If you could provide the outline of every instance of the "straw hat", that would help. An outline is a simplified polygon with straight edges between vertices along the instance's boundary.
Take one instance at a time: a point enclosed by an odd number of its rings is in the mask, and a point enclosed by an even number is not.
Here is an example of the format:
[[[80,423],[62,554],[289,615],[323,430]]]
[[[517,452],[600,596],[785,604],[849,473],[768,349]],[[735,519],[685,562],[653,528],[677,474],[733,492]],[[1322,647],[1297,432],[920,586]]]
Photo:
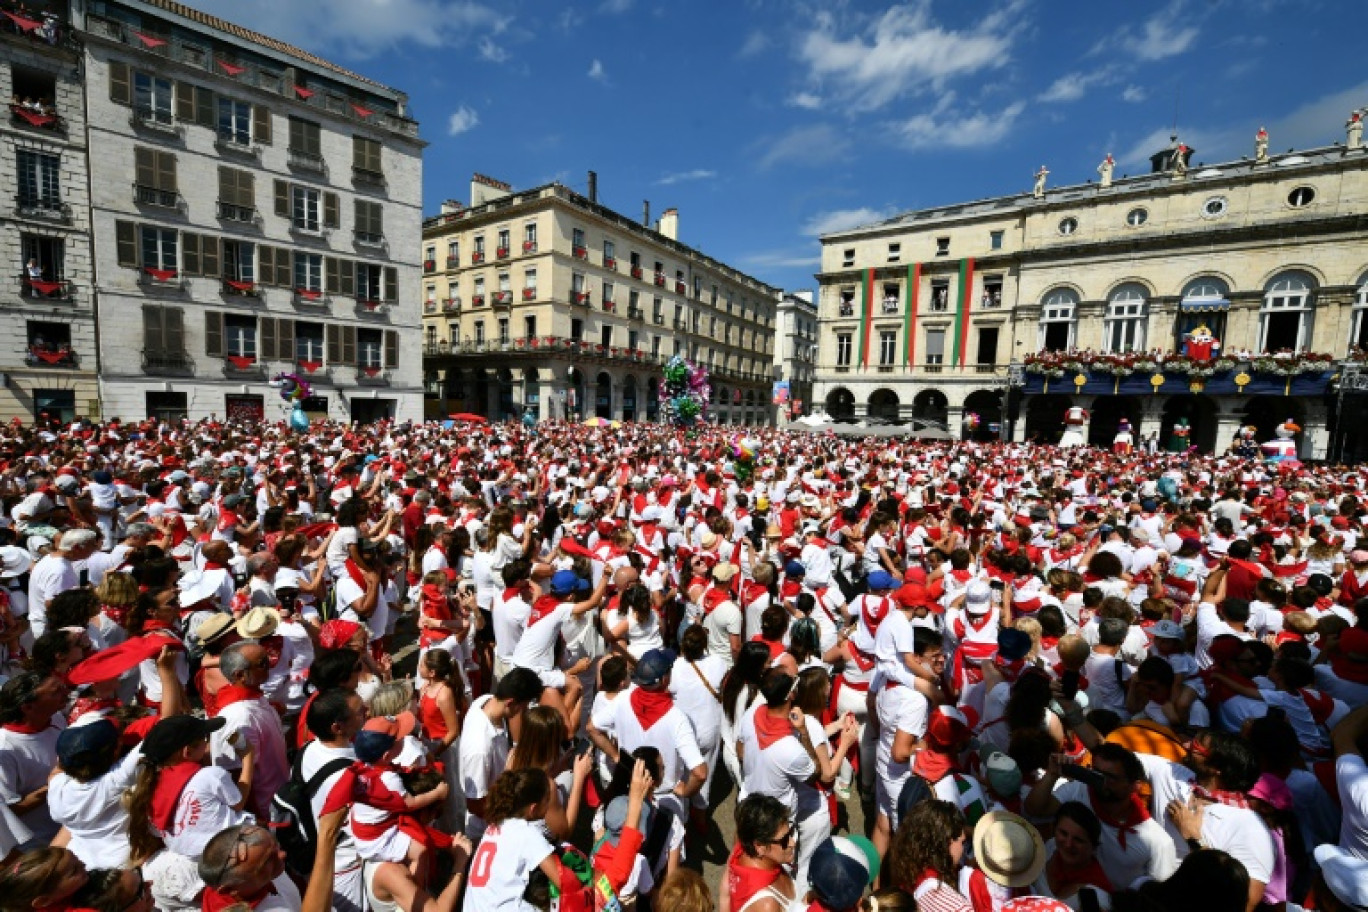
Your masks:
[[[239,619],[236,626],[239,635],[246,639],[263,639],[274,635],[280,623],[280,615],[275,609],[264,606],[255,606]]]
[[[996,811],[987,814],[979,820],[974,830],[973,839],[974,855],[986,877],[1000,885],[1014,888],[1034,883],[1047,861],[1043,839],[1033,825],[1018,815],[1003,811]]]

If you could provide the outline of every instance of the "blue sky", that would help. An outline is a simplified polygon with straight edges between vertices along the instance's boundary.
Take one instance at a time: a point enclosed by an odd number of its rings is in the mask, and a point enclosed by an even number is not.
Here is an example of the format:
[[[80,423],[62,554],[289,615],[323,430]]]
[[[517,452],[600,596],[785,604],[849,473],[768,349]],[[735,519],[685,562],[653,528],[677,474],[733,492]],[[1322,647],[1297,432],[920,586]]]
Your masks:
[[[1209,0],[1083,3],[1076,0],[929,0],[899,4],[757,0],[593,0],[586,2],[439,0],[190,0],[196,6],[296,44],[407,92],[426,141],[424,210],[431,215],[445,198],[465,199],[473,170],[525,187],[558,180],[583,192],[588,169],[599,172],[600,201],[634,217],[649,198],[653,212],[678,207],[681,239],[768,282],[792,289],[814,287],[820,233],[867,222],[903,210],[1029,190],[1034,169],[1047,163],[1052,185],[1085,181],[1108,151],[1118,159],[1117,173],[1138,173],[1176,125],[1198,161],[1213,162],[1251,154],[1255,130],[1266,125],[1274,152],[1340,141],[1349,110],[1368,105],[1368,73],[1361,64],[1368,5],[1358,0]]]

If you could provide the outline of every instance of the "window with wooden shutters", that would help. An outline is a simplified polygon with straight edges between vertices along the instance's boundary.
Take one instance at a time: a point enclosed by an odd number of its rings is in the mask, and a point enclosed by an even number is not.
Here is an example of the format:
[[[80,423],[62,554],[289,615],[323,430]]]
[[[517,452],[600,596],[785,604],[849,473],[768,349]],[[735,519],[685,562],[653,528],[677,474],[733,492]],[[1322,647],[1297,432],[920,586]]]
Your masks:
[[[318,123],[292,117],[289,120],[290,128],[289,151],[309,157],[317,158],[321,156],[321,140],[320,127]]]
[[[223,336],[223,313],[216,311],[205,311],[205,354],[210,357],[223,357],[224,353]]]
[[[214,94],[211,90],[203,87],[194,87],[195,101],[194,122],[198,125],[214,129],[217,123]]]
[[[219,189],[218,212],[221,219],[243,222],[253,222],[255,215],[254,176],[251,172],[234,168],[219,166]]]
[[[115,103],[123,105],[131,105],[132,101],[131,80],[130,68],[127,64],[119,61],[109,61],[109,86],[110,100]]]
[[[136,201],[140,204],[176,209],[178,203],[176,172],[176,160],[173,153],[143,147],[135,147],[135,165]]]
[[[287,318],[276,318],[276,330],[277,358],[281,361],[295,361],[294,321]]]
[[[259,351],[261,360],[277,360],[277,323],[274,317],[262,317],[259,322]]]
[[[167,308],[159,306],[143,306],[144,352],[148,354],[159,354],[167,351],[163,322],[163,313]]]
[[[133,222],[123,221],[116,221],[116,239],[117,261],[119,266],[135,268],[139,265],[137,247],[138,247],[136,226]]]
[[[355,364],[357,359],[357,328],[353,326],[341,326],[341,363],[351,365]]]
[[[386,367],[392,369],[398,367],[399,351],[399,335],[397,331],[387,330],[384,335],[384,359]]]
[[[258,261],[257,268],[257,281],[263,285],[276,285],[276,277],[274,263],[274,248],[262,245],[257,248]]]
[[[341,260],[339,264],[340,276],[339,293],[343,296],[349,297],[354,295],[356,289],[355,278],[356,266],[354,262],[350,260]]]
[[[377,245],[383,242],[384,236],[382,216],[383,208],[380,203],[367,200],[358,199],[354,201],[355,207],[355,221],[354,232],[357,242]]]
[[[331,192],[323,192],[323,223],[325,228],[340,228],[340,207],[338,194]]]
[[[325,257],[325,286],[328,293],[336,295],[340,293],[340,280],[339,259],[332,257]]]
[[[144,356],[149,366],[164,366],[179,365],[185,355],[184,346],[183,313],[180,308],[155,305],[143,306]]]
[[[192,123],[195,119],[195,87],[186,83],[178,82],[175,89],[176,115],[177,119],[183,122]]]
[[[385,267],[384,274],[384,300],[391,303],[396,302],[398,297],[397,278],[397,267]]]
[[[291,287],[293,281],[292,274],[292,258],[290,249],[277,247],[274,251],[275,271],[275,285],[285,287]]]
[[[360,136],[354,136],[354,155],[353,166],[354,170],[366,176],[377,177],[383,175],[380,142]]]
[[[327,361],[331,364],[342,364],[341,331],[341,327],[336,324],[326,324],[326,353]]]
[[[187,275],[202,275],[201,236],[190,232],[183,232],[181,237],[182,253],[181,257],[183,273]]]
[[[255,103],[252,107],[253,137],[255,142],[269,146],[272,142],[272,112],[268,107]]]
[[[202,266],[204,275],[216,278],[221,277],[220,239],[216,236],[202,236]]]
[[[287,181],[276,179],[274,183],[274,211],[277,216],[291,218],[290,195],[290,187]]]

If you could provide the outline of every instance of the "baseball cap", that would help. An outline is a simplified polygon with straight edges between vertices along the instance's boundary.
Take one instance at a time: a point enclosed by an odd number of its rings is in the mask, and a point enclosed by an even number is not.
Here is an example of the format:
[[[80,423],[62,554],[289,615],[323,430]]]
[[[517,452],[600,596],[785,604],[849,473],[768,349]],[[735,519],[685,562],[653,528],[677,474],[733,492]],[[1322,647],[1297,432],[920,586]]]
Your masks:
[[[1012,662],[1022,659],[1028,654],[1032,644],[1031,636],[1024,631],[1014,628],[1003,628],[999,630],[997,641],[999,657],[1005,661]]]
[[[786,563],[784,569],[784,573],[788,576],[794,577],[805,575],[806,571],[804,564],[796,560],[791,560]]]
[[[619,795],[612,800],[605,811],[604,820],[607,841],[612,845],[617,845],[625,826],[628,808],[630,801],[629,797],[625,795]],[[652,810],[650,804],[642,803],[639,822],[636,828],[640,833],[649,833],[652,814]]]
[[[670,673],[677,658],[676,654],[670,649],[657,648],[647,651],[638,662],[632,676],[632,680],[639,685],[647,687],[657,686]]]
[[[1152,637],[1157,638],[1180,640],[1185,640],[1185,635],[1184,630],[1176,621],[1165,619],[1156,623],[1150,630]]]
[[[83,756],[109,749],[119,741],[119,730],[113,723],[105,719],[96,719],[84,724],[76,725],[63,729],[56,742],[56,750],[59,763],[65,768],[70,768]]]
[[[1023,780],[1021,771],[1016,761],[1008,755],[1000,751],[993,751],[984,762],[985,778],[992,791],[1001,798],[1010,799],[1018,797]]]
[[[836,912],[847,912],[858,907],[865,889],[873,884],[878,877],[879,863],[877,852],[866,838],[858,836],[833,836],[818,845],[809,864],[808,880],[811,889],[817,896],[824,908]]]
[[[554,595],[563,596],[579,591],[586,591],[590,588],[587,580],[583,580],[570,570],[559,570],[551,577],[550,590]]]
[[[148,733],[142,743],[143,756],[158,766],[164,765],[177,751],[211,735],[224,727],[228,720],[223,717],[204,719],[191,715],[183,714],[161,719]]]
[[[991,600],[991,589],[986,582],[976,579],[969,583],[965,591],[965,606],[974,606],[982,610]]]
[[[884,571],[876,571],[869,574],[867,578],[867,585],[870,590],[875,590],[886,591],[896,588],[897,584],[893,577],[888,573]]]

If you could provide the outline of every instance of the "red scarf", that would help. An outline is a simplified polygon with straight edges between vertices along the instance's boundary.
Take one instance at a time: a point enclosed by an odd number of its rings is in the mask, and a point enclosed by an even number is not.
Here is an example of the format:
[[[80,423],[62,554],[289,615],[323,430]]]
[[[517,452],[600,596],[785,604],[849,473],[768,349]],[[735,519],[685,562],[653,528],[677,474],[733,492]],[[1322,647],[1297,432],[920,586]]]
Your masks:
[[[704,609],[705,616],[710,614],[721,604],[729,600],[729,593],[724,589],[718,589],[710,586],[704,593],[702,597],[702,605]]]
[[[1102,823],[1115,828],[1118,835],[1118,842],[1122,850],[1126,850],[1126,839],[1128,833],[1136,832],[1141,824],[1152,819],[1145,801],[1138,795],[1133,792],[1123,814],[1115,816],[1102,808],[1096,791],[1089,786],[1089,798],[1092,809]]]
[[[742,583],[741,592],[741,598],[742,604],[748,606],[754,603],[764,596],[768,594],[768,589],[765,585],[751,581],[747,581]]]
[[[45,731],[52,726],[50,720],[40,727],[36,727],[22,721],[17,722],[5,723],[1,727],[6,730],[18,734],[35,735]]]
[[[1334,711],[1334,700],[1330,695],[1307,689],[1301,689],[1299,694],[1312,716],[1317,725],[1325,725],[1327,721]]]
[[[234,703],[258,699],[263,696],[262,689],[233,684],[229,684],[219,689],[215,695],[216,709],[215,715],[221,714],[223,710]]]
[[[150,821],[157,830],[163,833],[170,833],[174,822],[175,813],[180,799],[190,780],[204,767],[198,763],[190,761],[182,761],[163,769],[158,777],[151,800]]]
[[[357,565],[353,559],[348,558],[345,563],[345,568],[348,575],[353,582],[364,591],[368,588],[368,583],[361,568]]]
[[[421,588],[421,616],[445,622],[450,621],[452,617],[445,587],[435,584],[423,584]],[[441,641],[449,636],[450,632],[442,628],[423,628],[421,634],[422,643],[429,644]]]
[[[229,570],[229,566],[227,564],[219,562],[206,560],[203,567],[203,572],[208,572],[214,570]]]
[[[220,912],[240,903],[244,903],[254,909],[261,905],[269,895],[275,895],[277,891],[273,884],[268,884],[265,888],[253,897],[234,897],[223,894],[211,887],[207,886],[202,894],[201,907],[201,912]]]
[[[1104,869],[1095,857],[1086,866],[1077,868],[1065,868],[1061,856],[1054,854],[1046,864],[1047,882],[1056,896],[1067,887],[1094,887],[1106,893],[1112,893],[1114,888]]]
[[[554,595],[547,594],[539,597],[533,603],[528,622],[528,627],[553,614],[562,603],[560,598]]]
[[[793,727],[786,716],[772,716],[766,707],[761,707],[753,716],[754,725],[759,745],[762,750],[778,742],[784,738],[795,734]]]
[[[1247,796],[1243,793],[1219,789],[1208,789],[1198,785],[1193,785],[1193,794],[1212,803],[1219,803],[1227,806],[1246,809],[1250,807]]]
[[[928,748],[924,748],[916,753],[911,771],[931,784],[935,784],[949,775],[957,773],[961,767],[955,754],[947,754]]]
[[[727,875],[729,894],[733,909],[741,909],[751,897],[773,885],[783,873],[782,868],[766,869],[750,867],[741,864],[742,849],[739,842],[733,849],[727,863]]]
[[[126,628],[127,624],[127,618],[132,606],[115,606],[114,605],[101,605],[101,612],[112,622],[116,625],[122,628]]]
[[[667,691],[655,692],[638,687],[632,690],[630,697],[630,704],[644,731],[648,730],[674,707],[674,700]]]

